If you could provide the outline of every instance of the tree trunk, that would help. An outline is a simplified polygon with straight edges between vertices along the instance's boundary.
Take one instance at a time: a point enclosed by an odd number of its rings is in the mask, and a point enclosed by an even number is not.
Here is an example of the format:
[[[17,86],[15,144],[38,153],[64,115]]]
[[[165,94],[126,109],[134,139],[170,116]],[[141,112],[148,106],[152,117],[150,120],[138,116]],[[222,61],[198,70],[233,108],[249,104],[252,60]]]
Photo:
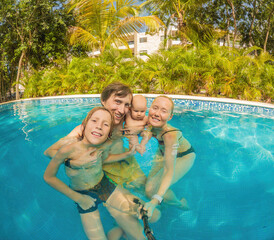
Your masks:
[[[227,0],[227,1],[230,6],[232,10],[232,14],[234,23],[234,30],[233,43],[233,47],[234,49],[236,37],[237,31],[236,17],[235,12],[234,5],[232,1],[231,0]]]
[[[255,0],[253,3],[253,14],[251,23],[248,35],[249,37],[249,41],[248,45],[249,47],[254,46],[254,42],[252,36],[252,32],[254,24],[255,18],[257,12],[256,5],[257,0]]]
[[[177,23],[178,21],[178,28],[180,35],[180,40],[183,46],[185,46],[187,43],[187,39],[185,38],[183,33],[184,33],[186,26],[186,25],[184,21],[184,11],[180,11],[182,12],[179,12],[178,18]]]
[[[18,66],[18,68],[16,82],[16,100],[19,100],[20,97],[19,92],[19,82],[21,74],[21,70],[23,59],[25,54],[25,50],[23,50],[21,54]]]
[[[4,94],[3,88],[4,90],[3,81],[4,81],[2,77],[0,79],[1,80],[0,87],[1,85],[0,96],[0,101],[1,103],[3,98],[2,97],[2,91]]]
[[[227,6],[225,6],[226,10],[227,24],[227,30],[226,28],[227,32],[226,38],[227,40],[227,45],[229,48],[230,44],[230,40],[229,29],[230,24],[228,14]],[[224,41],[224,45],[225,47],[225,43]]]
[[[271,18],[274,10],[272,8],[272,10],[269,15],[268,19],[268,23],[266,36],[264,44],[264,52],[266,52],[267,43],[269,35],[271,23]]]

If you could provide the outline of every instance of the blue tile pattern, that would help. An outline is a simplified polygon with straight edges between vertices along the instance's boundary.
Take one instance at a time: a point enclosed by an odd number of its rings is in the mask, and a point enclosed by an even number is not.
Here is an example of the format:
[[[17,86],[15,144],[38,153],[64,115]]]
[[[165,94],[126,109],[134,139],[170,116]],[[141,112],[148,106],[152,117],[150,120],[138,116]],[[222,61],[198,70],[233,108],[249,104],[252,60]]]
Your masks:
[[[183,99],[173,99],[175,106],[175,111],[174,109],[175,114],[180,108],[180,112],[182,109],[189,110],[206,110],[216,112],[224,112],[241,113],[252,114],[261,115],[265,117],[274,117],[274,109],[270,108],[263,107],[250,105],[240,104],[230,103],[226,103],[210,101],[195,100]],[[150,106],[154,98],[148,98],[148,103]]]
[[[265,107],[249,105],[233,103],[228,103],[209,101],[196,100],[186,99],[173,99],[175,106],[175,113],[182,110],[206,110],[216,112],[225,112],[240,113],[253,114],[260,115],[264,117],[274,117],[274,109]],[[52,104],[79,104],[83,103],[90,104],[100,104],[100,98],[96,97],[85,97],[81,98],[77,97],[70,98],[62,98],[42,99],[34,100],[28,101],[30,100],[22,100],[18,102],[14,102],[0,105],[0,111],[6,109],[13,108],[15,104],[18,106],[23,103],[24,104],[45,105]],[[150,106],[154,98],[148,97],[148,106]]]

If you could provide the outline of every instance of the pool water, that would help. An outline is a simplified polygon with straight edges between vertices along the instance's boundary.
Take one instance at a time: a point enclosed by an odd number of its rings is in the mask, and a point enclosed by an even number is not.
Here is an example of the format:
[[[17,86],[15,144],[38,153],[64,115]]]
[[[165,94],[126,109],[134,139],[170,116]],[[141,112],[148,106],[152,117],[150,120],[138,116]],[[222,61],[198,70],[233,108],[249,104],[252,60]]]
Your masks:
[[[186,108],[177,105],[175,115],[169,123],[180,129],[196,150],[197,158],[193,167],[187,175],[172,187],[179,197],[185,197],[191,207],[191,211],[183,211],[170,207],[164,207],[160,221],[151,225],[157,240],[177,239],[182,240],[225,240],[230,239],[269,240],[274,238],[274,163],[273,154],[274,120],[273,116],[222,111],[216,111]],[[43,154],[44,150],[59,139],[69,133],[75,126],[79,125],[90,109],[94,106],[99,105],[99,98],[72,101],[48,100],[26,101],[0,105],[0,164],[0,189],[1,193],[0,204],[1,219],[0,232],[0,239],[11,240],[45,239],[50,240],[77,240],[86,239],[75,204],[69,199],[47,185],[43,180],[43,175],[49,161]],[[137,160],[146,174],[150,168],[150,160],[153,156],[157,147],[157,142],[153,139],[147,144],[147,152],[142,157],[136,153]],[[101,217],[106,231],[114,226],[114,222],[105,209],[100,207]],[[62,168],[58,175],[63,181],[68,182]]]

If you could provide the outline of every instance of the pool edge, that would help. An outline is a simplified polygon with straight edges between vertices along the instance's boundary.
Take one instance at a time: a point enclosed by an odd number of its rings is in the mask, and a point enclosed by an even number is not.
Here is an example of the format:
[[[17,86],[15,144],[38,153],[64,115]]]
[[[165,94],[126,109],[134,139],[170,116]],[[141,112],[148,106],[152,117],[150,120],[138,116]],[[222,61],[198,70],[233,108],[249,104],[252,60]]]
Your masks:
[[[274,109],[274,104],[258,102],[251,101],[241,100],[226,98],[206,97],[199,96],[183,95],[172,95],[166,94],[165,95],[170,97],[173,99],[182,99],[191,100],[206,101],[213,102],[228,103],[245,105],[261,107]],[[49,99],[71,98],[83,98],[83,97],[87,98],[96,97],[100,98],[100,94],[81,94],[77,95],[73,95],[55,96],[42,97],[34,98],[30,98],[17,100],[1,103],[0,104],[1,105],[12,103],[27,101]],[[138,93],[132,95],[142,95],[146,97],[153,98],[165,94],[145,94]]]

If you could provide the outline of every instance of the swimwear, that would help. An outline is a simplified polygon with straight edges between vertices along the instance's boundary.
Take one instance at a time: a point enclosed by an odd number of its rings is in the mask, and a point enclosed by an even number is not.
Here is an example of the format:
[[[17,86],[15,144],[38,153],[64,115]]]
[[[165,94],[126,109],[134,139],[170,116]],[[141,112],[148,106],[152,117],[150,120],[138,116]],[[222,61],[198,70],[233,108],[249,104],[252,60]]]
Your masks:
[[[105,164],[103,164],[103,170],[108,177],[116,183],[120,185],[131,183],[139,178],[145,178],[145,175],[137,161],[135,157],[134,156],[130,156],[124,160],[116,162]]]
[[[72,168],[73,169],[70,163],[71,159],[66,159],[64,163],[66,167]]]
[[[177,158],[180,158],[186,155],[191,153],[195,153],[195,151],[193,147],[191,146],[189,149],[183,152],[178,152],[177,154]],[[160,149],[160,153],[161,151],[162,156],[164,156],[164,153],[162,149]]]
[[[89,154],[89,161],[85,163],[84,162],[81,166],[77,166],[71,165],[72,158],[67,158],[64,163],[65,166],[72,169],[86,169],[91,168],[98,164],[99,163],[101,164],[102,151],[100,149],[99,151],[95,151]]]
[[[169,130],[165,132],[161,135],[161,139],[163,136],[164,135],[169,132],[177,131],[181,132],[181,130],[177,129],[171,129],[173,130]],[[163,140],[159,140],[156,136],[157,135],[153,134],[151,135],[156,138],[158,141],[159,145],[164,145],[164,141]],[[177,140],[179,140],[183,137],[181,137]]]
[[[92,212],[96,211],[98,209],[98,205],[103,202],[106,202],[109,197],[115,189],[117,187],[116,186],[108,177],[104,175],[100,182],[93,187],[89,189],[85,190],[75,190],[75,191],[89,196],[96,199],[95,204],[96,205],[86,210],[84,210],[76,203],[78,211],[81,214]]]
[[[186,155],[191,153],[195,153],[195,151],[193,147],[191,145],[190,148],[188,150],[181,152],[177,152],[177,158],[180,158]],[[181,130],[177,129],[171,129],[173,130],[169,130],[163,133],[160,137],[160,138],[164,137],[162,136],[169,132],[177,131],[181,132]],[[159,145],[164,146],[164,141],[162,140],[158,140],[155,134],[151,136],[155,137],[158,141]],[[163,149],[159,148],[161,149],[159,149],[162,155],[163,156],[164,156],[164,152]],[[182,135],[178,140],[180,146],[181,145]]]

